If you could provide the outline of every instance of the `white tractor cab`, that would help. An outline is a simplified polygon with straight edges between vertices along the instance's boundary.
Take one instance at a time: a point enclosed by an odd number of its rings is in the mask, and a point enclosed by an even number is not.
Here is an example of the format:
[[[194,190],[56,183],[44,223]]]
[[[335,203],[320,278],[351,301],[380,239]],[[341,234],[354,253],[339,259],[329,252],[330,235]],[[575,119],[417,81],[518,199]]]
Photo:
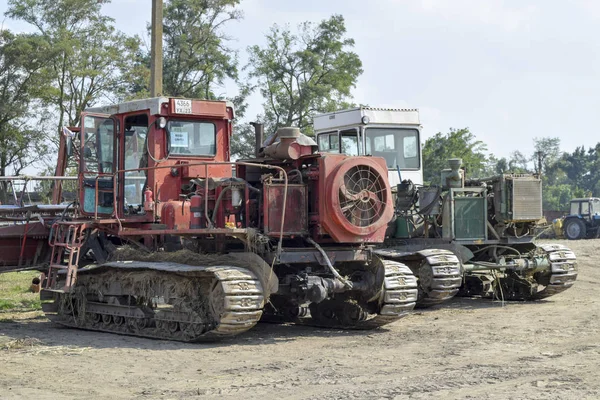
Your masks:
[[[387,161],[389,183],[393,188],[403,180],[410,179],[414,184],[423,185],[423,178],[420,141],[420,124],[418,110],[414,109],[394,109],[363,107],[316,115],[312,121],[320,152],[340,153],[352,156],[359,155],[369,155],[382,157]]]

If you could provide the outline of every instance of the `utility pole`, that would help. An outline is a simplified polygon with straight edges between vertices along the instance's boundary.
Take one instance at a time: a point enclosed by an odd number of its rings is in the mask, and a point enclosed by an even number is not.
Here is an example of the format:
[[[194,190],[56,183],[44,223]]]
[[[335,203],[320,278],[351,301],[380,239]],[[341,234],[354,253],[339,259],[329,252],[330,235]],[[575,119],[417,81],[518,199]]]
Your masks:
[[[163,28],[163,0],[152,0],[152,7],[151,52],[151,78],[150,87],[151,97],[155,97],[162,96],[163,88],[163,48],[162,44]]]

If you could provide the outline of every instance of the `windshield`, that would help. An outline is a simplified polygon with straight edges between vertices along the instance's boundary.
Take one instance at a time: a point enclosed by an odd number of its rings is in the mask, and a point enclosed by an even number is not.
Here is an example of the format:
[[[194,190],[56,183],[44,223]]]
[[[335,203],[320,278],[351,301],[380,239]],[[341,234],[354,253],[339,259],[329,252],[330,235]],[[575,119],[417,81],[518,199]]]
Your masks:
[[[216,153],[216,128],[213,123],[192,121],[169,121],[167,127],[170,137],[170,153],[175,155],[214,156]]]
[[[403,169],[417,169],[420,167],[419,152],[419,141],[418,130],[414,129],[384,128],[366,128],[366,154],[374,156],[383,157],[386,161],[388,168],[393,169],[398,165]]]

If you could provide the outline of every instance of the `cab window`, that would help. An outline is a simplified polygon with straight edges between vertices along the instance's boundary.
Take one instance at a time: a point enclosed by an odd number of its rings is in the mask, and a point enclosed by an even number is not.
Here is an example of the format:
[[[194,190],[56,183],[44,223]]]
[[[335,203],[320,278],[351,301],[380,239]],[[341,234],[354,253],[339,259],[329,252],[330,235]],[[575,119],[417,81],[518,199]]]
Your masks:
[[[340,137],[341,153],[351,156],[355,156],[359,155],[359,144],[357,135],[356,130],[352,130],[348,132],[342,132]]]
[[[324,152],[335,153],[339,153],[339,144],[337,132],[330,133],[323,133],[318,135],[318,143],[319,151]]]
[[[216,153],[216,127],[213,123],[193,121],[182,121],[172,120],[167,123],[167,128],[170,138],[170,154],[177,155],[208,156],[214,156]]]
[[[85,168],[86,172],[105,174],[112,174],[114,171],[113,159],[114,123],[110,118],[104,117],[86,115],[84,121],[84,142],[83,155]]]
[[[366,154],[382,157],[386,160],[388,168],[394,169],[398,166],[403,169],[418,169],[420,166],[419,147],[418,130],[414,129],[384,128],[366,128]]]

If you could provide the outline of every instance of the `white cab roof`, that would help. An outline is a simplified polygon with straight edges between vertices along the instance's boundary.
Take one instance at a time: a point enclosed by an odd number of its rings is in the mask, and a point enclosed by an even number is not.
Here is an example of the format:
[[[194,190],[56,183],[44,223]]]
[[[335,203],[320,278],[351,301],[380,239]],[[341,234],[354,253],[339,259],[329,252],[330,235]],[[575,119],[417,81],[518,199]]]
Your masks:
[[[368,107],[360,107],[351,109],[316,115],[313,120],[314,130],[318,132],[324,130],[335,129],[347,126],[355,126],[363,123],[363,117],[368,117],[370,124],[378,124],[407,125],[420,126],[419,113],[417,109],[399,109]]]

